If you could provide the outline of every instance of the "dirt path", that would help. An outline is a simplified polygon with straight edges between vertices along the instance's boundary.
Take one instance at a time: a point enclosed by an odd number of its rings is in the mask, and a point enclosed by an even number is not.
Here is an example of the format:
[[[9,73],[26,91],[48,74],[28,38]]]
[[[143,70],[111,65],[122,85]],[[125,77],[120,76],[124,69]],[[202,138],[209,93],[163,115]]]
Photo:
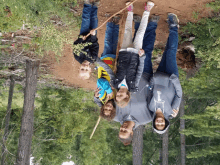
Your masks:
[[[167,13],[171,12],[177,14],[180,21],[180,25],[184,25],[188,22],[194,22],[198,21],[201,17],[207,17],[211,16],[211,12],[209,9],[205,8],[205,4],[214,0],[153,0],[156,6],[152,9],[151,14],[159,14],[161,18],[158,24],[158,27],[156,33],[157,34],[156,38],[155,45],[161,48],[165,48],[166,41],[169,33],[168,28],[166,21]],[[74,58],[72,54],[71,46],[66,45],[63,53],[63,57],[61,58],[59,63],[54,63],[51,70],[56,78],[62,80],[66,83],[72,86],[82,87],[89,89],[96,89],[96,82],[94,74],[90,80],[80,80],[78,77],[78,72],[79,64]],[[98,12],[99,26],[107,19],[105,16],[106,13],[114,14],[121,9],[124,8],[126,0],[101,0]],[[98,32],[98,36],[100,48],[99,51],[99,57],[103,51],[104,47],[104,40],[106,27],[104,25]],[[142,15],[144,10],[144,6],[145,0],[139,0],[134,3],[134,14]],[[80,5],[82,8],[83,4]]]

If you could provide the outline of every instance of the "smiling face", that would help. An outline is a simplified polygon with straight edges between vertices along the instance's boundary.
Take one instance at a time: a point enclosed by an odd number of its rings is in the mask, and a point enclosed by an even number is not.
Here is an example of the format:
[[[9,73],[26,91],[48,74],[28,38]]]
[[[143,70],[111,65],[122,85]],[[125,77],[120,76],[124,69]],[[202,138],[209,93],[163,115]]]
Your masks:
[[[130,138],[128,137],[133,135],[133,132],[134,122],[130,121],[126,121],[121,125],[119,133],[119,138],[125,139]]]
[[[104,115],[109,116],[110,116],[113,109],[113,107],[112,102],[109,102],[105,104],[104,107]]]
[[[125,87],[120,87],[120,88],[116,95],[116,100],[117,102],[121,102],[123,100],[129,97],[127,93],[128,91],[129,90]]]
[[[165,119],[161,117],[157,117],[155,120],[155,126],[157,130],[163,130],[165,126]]]
[[[155,126],[157,130],[163,130],[165,127],[165,119],[163,114],[161,110],[162,109],[157,109],[156,114],[155,122]]]
[[[80,78],[85,79],[89,79],[90,78],[91,68],[89,64],[91,63],[85,60],[81,65],[79,69],[79,74]]]

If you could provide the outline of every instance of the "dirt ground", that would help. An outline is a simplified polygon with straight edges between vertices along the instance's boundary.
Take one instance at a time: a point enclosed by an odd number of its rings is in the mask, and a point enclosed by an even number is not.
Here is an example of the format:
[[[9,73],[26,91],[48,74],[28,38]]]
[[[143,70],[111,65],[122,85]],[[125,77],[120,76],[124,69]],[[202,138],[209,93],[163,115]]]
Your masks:
[[[212,13],[210,9],[204,7],[206,6],[204,5],[214,0],[152,0],[155,4],[154,8],[152,9],[151,14],[160,14],[160,19],[156,33],[157,34],[155,43],[155,47],[164,48],[166,43],[167,38],[169,33],[167,23],[166,24],[167,13],[171,12],[177,14],[180,21],[180,26],[185,24],[188,22],[195,22],[204,17],[210,17]],[[91,80],[83,80],[79,79],[78,74],[79,63],[75,60],[72,54],[72,50],[70,45],[66,45],[59,63],[52,63],[51,70],[55,77],[60,80],[69,85],[79,87],[90,89],[96,89],[96,84],[95,71],[93,71]],[[125,2],[128,0],[101,0],[101,2],[98,10],[98,14],[99,26],[106,20],[105,14],[108,13],[113,14],[117,12],[121,9],[125,7]],[[98,30],[98,36],[100,48],[99,51],[99,57],[103,51],[104,47],[104,40],[106,27],[104,26]],[[144,11],[144,6],[145,0],[139,0],[134,3],[134,14],[142,15]],[[181,52],[177,54],[177,59],[183,59],[187,56]],[[180,63],[182,62],[178,60],[178,65],[182,67],[186,67],[188,65]],[[187,57],[187,62],[191,58]],[[192,61],[189,66],[193,65]],[[84,5],[82,4],[79,6],[81,7]]]

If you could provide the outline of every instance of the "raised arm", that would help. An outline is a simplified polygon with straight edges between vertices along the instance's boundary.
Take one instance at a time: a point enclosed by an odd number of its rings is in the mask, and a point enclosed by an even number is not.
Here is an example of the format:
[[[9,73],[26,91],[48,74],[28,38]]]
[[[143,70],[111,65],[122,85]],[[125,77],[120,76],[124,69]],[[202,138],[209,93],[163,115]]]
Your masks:
[[[171,107],[172,105],[172,109],[178,110],[181,102],[182,96],[182,88],[179,80],[177,76],[173,74],[170,76],[170,79],[172,82],[174,86],[175,90],[175,94]]]
[[[135,82],[135,86],[138,87],[139,85],[140,80],[143,72],[144,67],[144,63],[146,56],[144,55],[140,57],[139,58],[139,64],[136,75]]]

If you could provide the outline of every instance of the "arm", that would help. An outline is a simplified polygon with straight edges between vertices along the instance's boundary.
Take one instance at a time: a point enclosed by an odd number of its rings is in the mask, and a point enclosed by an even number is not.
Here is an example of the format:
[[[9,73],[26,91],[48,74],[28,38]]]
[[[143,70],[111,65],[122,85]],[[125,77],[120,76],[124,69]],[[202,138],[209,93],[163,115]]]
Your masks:
[[[99,50],[99,46],[98,42],[94,42],[96,43],[91,43],[93,44],[89,46],[90,53],[91,57],[94,61],[97,59]]]
[[[74,45],[79,44],[83,42],[83,39],[81,38],[79,38],[73,43]]]
[[[81,64],[82,64],[84,60],[85,59],[80,56],[78,56],[74,54],[75,59]]]
[[[81,65],[82,63],[84,60],[84,59],[81,55],[81,54],[80,52],[80,56],[79,56],[75,54],[74,55],[74,51],[73,53],[74,57]],[[78,38],[73,44],[75,45],[79,44],[83,42],[83,39],[82,38]]]
[[[182,96],[182,90],[180,82],[177,76],[173,74],[170,76],[170,78],[174,86],[175,90],[175,94],[171,107],[172,105],[172,109],[178,110],[181,102]]]
[[[100,99],[94,96],[94,102],[100,107],[102,106],[102,102],[99,100]]]
[[[145,55],[140,57],[139,58],[139,64],[136,75],[135,82],[135,86],[138,87],[139,85],[140,80],[143,72],[144,66],[144,61],[146,57]]]

